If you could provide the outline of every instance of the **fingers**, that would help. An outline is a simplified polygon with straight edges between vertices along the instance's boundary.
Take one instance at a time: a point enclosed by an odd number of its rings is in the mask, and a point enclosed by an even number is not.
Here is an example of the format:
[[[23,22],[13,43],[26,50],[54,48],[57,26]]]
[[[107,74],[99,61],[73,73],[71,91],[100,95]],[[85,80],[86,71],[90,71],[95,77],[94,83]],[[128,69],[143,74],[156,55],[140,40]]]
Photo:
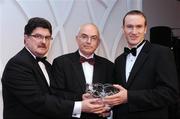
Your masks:
[[[103,113],[111,110],[111,106],[110,105],[104,103],[104,101],[102,99],[99,99],[94,102],[94,100],[93,99],[91,104],[92,104],[93,112],[99,114],[99,113]],[[93,104],[92,103],[93,103]]]
[[[112,85],[121,91],[121,90],[125,90],[124,89],[121,85],[116,84]]]
[[[111,106],[119,105],[120,104],[128,102],[127,101],[127,90],[120,85],[113,85],[114,87],[120,90],[119,92],[115,94],[110,96],[106,96],[104,99],[104,103],[109,104]]]
[[[96,114],[101,113],[104,111],[105,111],[103,102],[101,101],[103,100],[97,99],[86,99],[88,100],[84,100],[82,103],[82,110],[83,112],[96,113]]]
[[[100,107],[98,108],[94,108],[92,109],[92,113],[99,114],[100,114],[106,111],[104,108],[105,107]]]
[[[112,114],[111,113],[109,110],[108,112],[104,112],[98,115],[101,117],[108,117]]]
[[[87,101],[86,105],[86,109],[85,112],[99,114],[109,111],[111,108],[109,105],[104,104],[103,100],[101,99],[95,98],[97,99],[93,98],[95,99],[89,99],[85,101]]]
[[[94,98],[88,93],[86,93],[82,95],[82,99],[84,100]]]

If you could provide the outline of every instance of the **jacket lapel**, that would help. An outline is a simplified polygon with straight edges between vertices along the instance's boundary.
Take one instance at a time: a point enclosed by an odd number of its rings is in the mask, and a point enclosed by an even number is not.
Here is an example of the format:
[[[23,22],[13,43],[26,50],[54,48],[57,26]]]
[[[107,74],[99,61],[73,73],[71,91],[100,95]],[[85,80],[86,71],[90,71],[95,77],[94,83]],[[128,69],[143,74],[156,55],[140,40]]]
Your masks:
[[[36,78],[39,78],[35,81],[39,82],[40,86],[41,84],[43,88],[45,85],[44,85],[45,83],[47,87],[49,87],[45,77],[40,67],[35,59],[25,47],[23,50],[23,51],[28,62],[32,64],[32,67],[35,73],[38,73],[35,75],[39,77]],[[40,82],[41,81],[43,82]]]
[[[128,87],[125,85],[127,84],[126,81],[125,68],[126,70],[126,55],[124,53],[122,56],[122,62],[121,62],[119,67],[117,68],[121,68],[118,70],[122,71],[119,73],[122,74],[122,82],[124,87]]]
[[[77,81],[79,84],[83,92],[85,91],[86,87],[86,83],[84,74],[82,66],[80,62],[80,56],[78,52],[79,51],[75,52],[73,57],[71,58],[75,58],[73,60],[73,66],[75,73],[77,76]]]
[[[101,81],[105,80],[101,78],[105,78],[99,75],[103,74],[103,70],[104,72],[102,64],[99,60],[97,56],[97,55],[94,54],[95,64],[94,65],[93,76],[92,83],[101,83]]]
[[[143,65],[148,56],[148,53],[150,49],[151,45],[147,40],[146,42],[139,54],[135,62],[130,74],[129,78],[127,82],[127,87],[129,87],[135,78],[136,75],[139,70],[141,70],[141,68]]]

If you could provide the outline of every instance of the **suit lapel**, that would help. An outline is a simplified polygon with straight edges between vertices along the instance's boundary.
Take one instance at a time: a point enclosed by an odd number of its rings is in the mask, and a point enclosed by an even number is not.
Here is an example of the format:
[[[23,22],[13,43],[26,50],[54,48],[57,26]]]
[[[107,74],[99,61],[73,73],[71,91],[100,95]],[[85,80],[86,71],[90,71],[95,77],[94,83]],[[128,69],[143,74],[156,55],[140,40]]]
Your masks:
[[[125,87],[126,87],[126,80],[125,71],[126,67],[125,69],[126,65],[125,66],[126,62],[126,55],[124,53],[122,56],[122,62],[120,62],[120,66],[118,66],[118,70],[122,72],[119,73],[122,74],[122,82]]]
[[[99,83],[103,80],[105,79],[101,79],[104,77],[98,76],[104,73],[102,72],[104,71],[103,68],[103,66],[101,66],[101,63],[96,55],[94,53],[95,64],[94,65],[93,76],[92,83]]]
[[[47,87],[49,87],[45,77],[40,67],[35,59],[25,47],[23,50],[23,51],[25,55],[27,58],[26,58],[29,63],[32,63],[32,67],[34,70],[34,72],[38,73],[35,75],[40,76],[40,78],[38,77],[39,78],[35,81],[39,82],[40,85],[44,86],[45,83]],[[41,78],[44,83],[40,82],[41,80]],[[28,61],[29,60],[31,61]]]
[[[52,80],[53,76],[52,78],[52,72],[51,63],[50,65],[48,61],[45,61],[44,64],[49,77],[49,81]]]
[[[135,62],[133,67],[132,68],[129,78],[127,83],[127,87],[129,87],[131,83],[132,83],[135,78],[136,75],[139,70],[141,70],[141,68],[143,65],[148,56],[148,52],[149,52],[151,46],[149,42],[147,40],[146,42],[139,54]]]
[[[73,60],[73,66],[75,73],[77,76],[77,81],[79,84],[83,92],[85,91],[86,87],[86,83],[84,74],[82,66],[79,60],[80,60],[80,56],[78,52],[78,51],[74,53],[74,56],[72,56]]]
[[[40,80],[36,80],[38,81],[40,85],[44,86],[45,83],[48,88],[49,86],[45,77],[38,63],[37,61],[36,63],[36,59],[34,64],[33,64],[35,68],[34,67],[35,71],[36,72],[42,77],[38,79]],[[49,78],[49,80],[51,80],[51,76],[50,73],[49,68],[45,70],[47,71]],[[40,82],[39,81],[41,80],[41,78],[44,83]]]

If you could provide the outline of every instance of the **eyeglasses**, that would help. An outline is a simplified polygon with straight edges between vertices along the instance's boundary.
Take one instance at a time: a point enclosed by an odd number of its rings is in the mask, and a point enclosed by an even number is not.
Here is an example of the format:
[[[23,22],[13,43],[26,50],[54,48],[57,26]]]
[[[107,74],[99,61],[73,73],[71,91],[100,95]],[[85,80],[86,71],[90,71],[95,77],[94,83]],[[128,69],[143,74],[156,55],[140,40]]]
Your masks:
[[[98,36],[94,35],[95,36],[91,36],[91,37],[86,34],[80,34],[82,35],[78,36],[78,38],[84,41],[88,41],[90,39],[92,41],[97,41],[98,40]]]
[[[52,40],[54,39],[50,36],[44,36],[40,34],[36,34],[32,35],[28,35],[31,36],[38,40],[42,40],[45,39],[47,41]]]

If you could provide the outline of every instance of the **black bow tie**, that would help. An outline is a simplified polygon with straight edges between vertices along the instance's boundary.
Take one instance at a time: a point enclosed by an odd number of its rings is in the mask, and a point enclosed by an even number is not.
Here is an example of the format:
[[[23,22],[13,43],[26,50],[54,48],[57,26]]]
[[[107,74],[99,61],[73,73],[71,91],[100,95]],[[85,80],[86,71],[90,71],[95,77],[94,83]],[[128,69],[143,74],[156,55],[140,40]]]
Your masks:
[[[88,62],[89,64],[94,65],[95,62],[94,58],[87,59],[84,57],[80,56],[80,63]]]
[[[147,40],[143,40],[137,47],[130,49],[126,47],[124,48],[124,52],[127,56],[130,52],[133,56],[136,56],[136,52],[138,51],[136,51],[138,47],[139,47]]]
[[[37,62],[41,61],[42,62],[44,63],[45,62],[47,57],[36,57]]]
[[[130,49],[126,47],[124,48],[124,52],[127,56],[130,52],[133,56],[136,56],[136,49],[138,48],[134,48]]]

